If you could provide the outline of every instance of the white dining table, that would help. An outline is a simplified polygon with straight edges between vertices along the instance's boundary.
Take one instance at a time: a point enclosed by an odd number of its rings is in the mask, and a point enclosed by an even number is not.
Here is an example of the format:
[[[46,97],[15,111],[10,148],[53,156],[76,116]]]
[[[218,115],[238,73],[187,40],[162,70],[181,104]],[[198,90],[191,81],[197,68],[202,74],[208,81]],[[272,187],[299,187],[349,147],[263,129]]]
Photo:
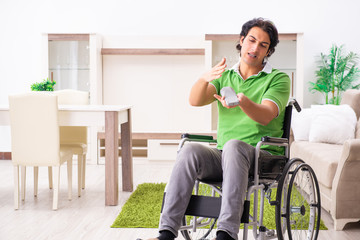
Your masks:
[[[131,106],[125,105],[59,105],[59,126],[105,126],[105,205],[110,206],[118,205],[118,196],[119,190],[118,183],[118,161],[119,155],[118,153],[119,129],[121,134],[121,144],[122,190],[124,191],[133,192],[133,172],[132,149],[131,113]],[[10,126],[9,106],[0,106],[0,126]]]

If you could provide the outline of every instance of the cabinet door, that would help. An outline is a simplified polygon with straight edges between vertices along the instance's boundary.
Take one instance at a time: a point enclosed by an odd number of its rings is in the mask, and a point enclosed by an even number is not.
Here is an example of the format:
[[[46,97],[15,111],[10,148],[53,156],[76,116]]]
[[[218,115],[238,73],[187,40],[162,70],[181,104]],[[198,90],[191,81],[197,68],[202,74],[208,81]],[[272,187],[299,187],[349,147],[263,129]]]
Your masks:
[[[102,42],[101,36],[94,34],[44,34],[43,37],[43,75],[57,82],[54,86],[55,90],[68,89],[74,89],[90,92],[90,104],[102,104],[102,58],[101,54]]]
[[[85,91],[90,91],[90,76],[89,35],[63,35],[62,39],[59,35],[51,35],[50,33],[48,43],[48,53],[49,73],[50,79],[56,81],[55,90],[68,89],[75,89]]]

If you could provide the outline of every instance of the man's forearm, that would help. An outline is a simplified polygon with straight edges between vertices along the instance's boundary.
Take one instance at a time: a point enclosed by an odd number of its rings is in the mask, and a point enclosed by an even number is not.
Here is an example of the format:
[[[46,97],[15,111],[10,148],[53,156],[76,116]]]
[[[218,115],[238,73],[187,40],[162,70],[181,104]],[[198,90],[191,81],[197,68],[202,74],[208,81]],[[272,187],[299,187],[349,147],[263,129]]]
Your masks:
[[[208,95],[209,89],[209,82],[206,81],[200,78],[193,86],[190,93],[189,99],[190,105],[195,106],[203,106],[209,104],[214,100],[213,97],[212,97]]]
[[[266,125],[270,123],[277,115],[277,111],[278,111],[276,104],[270,101],[265,100],[260,104],[258,104],[250,100],[249,98],[245,97],[239,97],[240,101],[240,107],[250,118],[259,123],[262,125]]]

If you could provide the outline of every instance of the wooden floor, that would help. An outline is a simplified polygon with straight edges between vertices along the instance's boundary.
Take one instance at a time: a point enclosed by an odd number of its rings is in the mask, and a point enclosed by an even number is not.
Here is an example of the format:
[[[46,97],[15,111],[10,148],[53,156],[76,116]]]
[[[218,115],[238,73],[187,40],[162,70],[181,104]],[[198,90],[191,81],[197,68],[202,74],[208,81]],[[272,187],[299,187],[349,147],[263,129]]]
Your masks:
[[[0,240],[41,240],[45,239],[58,240],[103,239],[132,240],[157,236],[157,229],[114,229],[110,227],[130,194],[126,192],[119,192],[119,206],[105,206],[104,189],[104,165],[87,165],[86,176],[86,187],[81,198],[76,197],[76,165],[73,169],[73,201],[67,201],[66,166],[61,167],[61,183],[59,197],[59,207],[58,211],[52,211],[52,191],[48,189],[47,168],[39,168],[39,193],[37,198],[33,198],[33,176],[32,169],[28,167],[27,176],[27,189],[25,202],[21,203],[19,210],[15,211],[13,207],[13,169],[11,161],[0,160]],[[134,160],[134,181],[135,185],[145,182],[167,182],[170,175],[173,164],[172,162],[150,162],[143,160]],[[331,218],[324,212],[322,217],[329,230],[320,231],[319,239],[330,240],[360,240],[360,223],[347,224],[345,231],[334,231]],[[242,239],[241,231],[238,239]]]

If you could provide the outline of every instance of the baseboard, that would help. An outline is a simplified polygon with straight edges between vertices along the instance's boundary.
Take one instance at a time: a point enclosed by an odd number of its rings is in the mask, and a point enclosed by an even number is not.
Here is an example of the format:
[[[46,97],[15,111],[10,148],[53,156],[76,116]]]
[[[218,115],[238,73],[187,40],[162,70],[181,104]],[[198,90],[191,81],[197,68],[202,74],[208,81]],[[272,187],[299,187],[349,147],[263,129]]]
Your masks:
[[[11,152],[0,152],[0,160],[11,160]]]

